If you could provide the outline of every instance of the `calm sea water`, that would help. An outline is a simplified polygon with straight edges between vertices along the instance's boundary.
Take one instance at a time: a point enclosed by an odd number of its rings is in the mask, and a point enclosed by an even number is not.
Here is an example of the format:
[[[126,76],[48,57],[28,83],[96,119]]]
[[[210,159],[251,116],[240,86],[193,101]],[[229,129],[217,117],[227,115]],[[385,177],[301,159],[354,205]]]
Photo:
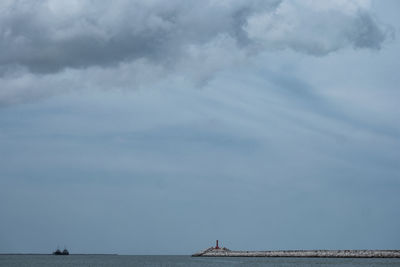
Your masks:
[[[314,266],[381,266],[400,266],[400,259],[332,259],[328,258],[324,259],[312,258],[195,258],[188,256],[133,256],[111,255],[76,255],[64,256],[42,255],[0,255],[0,266],[14,267],[15,266],[27,266],[31,267],[42,266],[40,267],[53,266],[67,267],[74,266],[146,266],[150,267],[155,266],[179,266],[186,267],[207,266],[211,267],[234,266]]]

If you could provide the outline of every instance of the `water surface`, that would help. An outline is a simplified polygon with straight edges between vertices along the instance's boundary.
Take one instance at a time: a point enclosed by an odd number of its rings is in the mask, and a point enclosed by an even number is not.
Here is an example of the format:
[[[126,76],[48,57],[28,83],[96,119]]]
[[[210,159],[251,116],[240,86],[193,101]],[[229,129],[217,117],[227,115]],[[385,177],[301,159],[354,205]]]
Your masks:
[[[235,266],[279,266],[283,267],[290,266],[350,266],[400,266],[400,259],[357,259],[309,258],[234,258],[214,257],[210,258],[183,256],[142,256],[120,255],[76,255],[64,256],[42,255],[0,255],[0,266],[16,267],[23,266],[35,267],[38,266],[44,267],[49,266],[58,266],[62,267],[79,266],[146,266],[150,267],[155,266],[177,266],[188,267],[207,266],[212,267]]]

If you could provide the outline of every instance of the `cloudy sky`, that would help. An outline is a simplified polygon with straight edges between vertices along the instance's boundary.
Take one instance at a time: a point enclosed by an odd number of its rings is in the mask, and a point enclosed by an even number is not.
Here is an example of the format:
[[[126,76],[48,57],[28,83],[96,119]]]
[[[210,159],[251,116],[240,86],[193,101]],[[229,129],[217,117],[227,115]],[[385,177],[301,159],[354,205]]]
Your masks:
[[[230,249],[398,249],[400,245],[400,74],[400,16],[400,2],[396,0],[204,0],[134,0],[68,0],[1,0],[0,6],[0,253],[28,252],[49,253],[57,246],[66,246],[74,253],[165,254],[189,254],[212,245],[216,238]]]

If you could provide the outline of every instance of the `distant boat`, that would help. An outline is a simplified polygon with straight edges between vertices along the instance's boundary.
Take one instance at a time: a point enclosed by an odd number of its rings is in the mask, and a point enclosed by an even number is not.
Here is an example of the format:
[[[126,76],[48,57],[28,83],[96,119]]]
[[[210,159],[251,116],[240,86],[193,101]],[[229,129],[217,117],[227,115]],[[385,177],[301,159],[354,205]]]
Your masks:
[[[60,249],[58,249],[52,253],[54,254],[52,255],[69,255],[69,251],[65,248],[62,252]]]

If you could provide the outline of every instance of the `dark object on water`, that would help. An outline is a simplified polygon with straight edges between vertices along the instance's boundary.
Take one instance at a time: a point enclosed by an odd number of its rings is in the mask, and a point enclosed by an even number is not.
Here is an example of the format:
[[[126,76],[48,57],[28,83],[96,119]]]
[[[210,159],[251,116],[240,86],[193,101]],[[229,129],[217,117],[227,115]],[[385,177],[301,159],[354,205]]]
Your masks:
[[[69,255],[69,251],[65,248],[62,252],[60,249],[58,249],[52,253],[54,254],[52,255]]]

